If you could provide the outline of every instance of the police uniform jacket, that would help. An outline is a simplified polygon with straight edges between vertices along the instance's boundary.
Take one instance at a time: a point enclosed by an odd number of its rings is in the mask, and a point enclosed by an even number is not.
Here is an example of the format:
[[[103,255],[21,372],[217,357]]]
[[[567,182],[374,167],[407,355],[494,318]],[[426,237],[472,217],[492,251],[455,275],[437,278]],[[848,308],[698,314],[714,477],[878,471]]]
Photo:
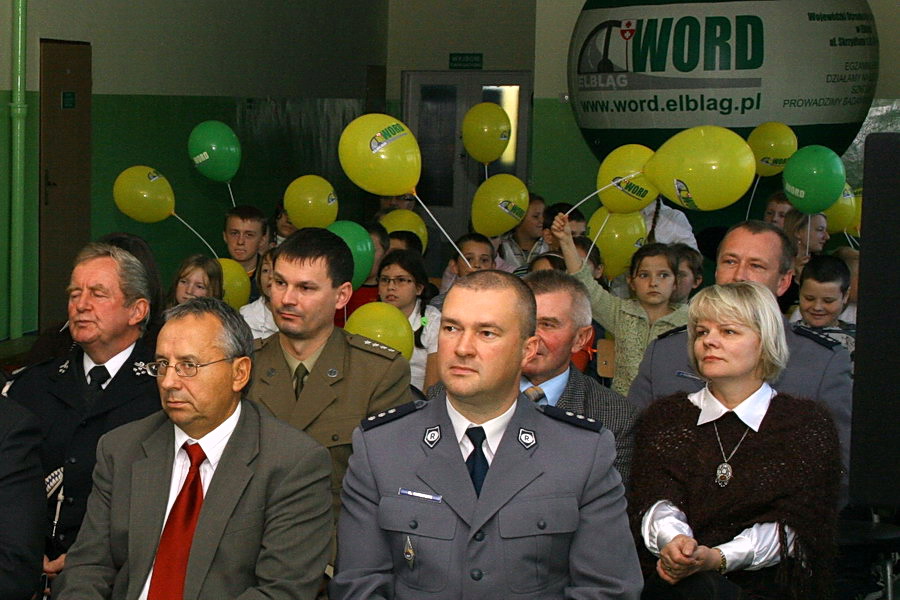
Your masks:
[[[299,399],[295,396],[292,374],[283,354],[278,333],[256,342],[250,398],[265,406],[278,418],[307,433],[329,450],[333,462],[332,487],[335,511],[339,509],[341,484],[352,449],[352,431],[365,416],[408,402],[410,398],[410,375],[409,364],[400,353],[368,338],[347,333],[343,329],[335,328],[306,380]]]
[[[785,318],[784,325],[790,356],[788,364],[778,379],[770,385],[778,392],[815,401],[825,406],[831,415],[838,431],[844,475],[842,481],[842,503],[846,500],[849,462],[852,406],[852,388],[850,354],[837,342],[800,325],[792,326]],[[627,399],[641,411],[656,399],[680,392],[693,393],[703,388],[706,384],[690,367],[687,349],[688,339],[686,329],[682,328],[662,335],[649,345],[630,389]]]
[[[161,408],[156,379],[145,372],[144,363],[154,360],[142,340],[138,340],[130,356],[105,388],[89,411],[85,412],[84,393],[87,384],[83,368],[83,351],[77,346],[65,357],[36,365],[23,372],[14,382],[8,393],[9,397],[25,407],[38,417],[42,430],[41,459],[44,476],[63,466],[63,499],[58,525],[47,551],[50,558],[66,551],[73,542],[85,515],[87,499],[92,487],[91,478],[96,459],[97,442],[103,434],[121,425],[147,416]],[[48,535],[55,515],[57,499],[55,495],[48,502]]]
[[[637,599],[643,584],[633,538],[628,527],[623,485],[613,463],[615,452],[612,436],[607,429],[580,421],[551,406],[543,410],[580,423],[582,427],[546,415],[522,395],[484,480],[480,496],[476,495],[450,421],[444,398],[416,402],[417,411],[404,406],[380,420],[411,410],[409,414],[383,424],[354,432],[353,454],[344,484],[342,513],[339,524],[337,572],[330,588],[331,600],[358,599],[561,599]]]

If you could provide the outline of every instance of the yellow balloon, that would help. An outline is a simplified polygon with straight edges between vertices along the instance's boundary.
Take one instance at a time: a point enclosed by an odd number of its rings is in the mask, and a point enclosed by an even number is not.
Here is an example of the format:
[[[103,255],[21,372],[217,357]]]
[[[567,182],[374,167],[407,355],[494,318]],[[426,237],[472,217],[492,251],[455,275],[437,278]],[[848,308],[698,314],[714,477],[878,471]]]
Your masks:
[[[224,291],[223,300],[236,310],[248,303],[251,289],[251,284],[248,275],[242,266],[235,260],[228,258],[219,258],[218,261],[221,266],[223,274],[223,289]]]
[[[595,243],[600,251],[604,269],[604,274],[610,279],[628,271],[632,254],[645,243],[647,232],[645,222],[640,212],[624,213],[610,213],[606,207],[600,207],[589,220],[587,227],[587,235],[593,239],[600,232]]]
[[[404,209],[394,209],[382,216],[379,221],[389,233],[396,231],[409,231],[417,235],[422,242],[423,248],[427,248],[428,238],[427,228],[422,218],[412,210]]]
[[[464,146],[470,155],[479,162],[487,164],[498,159],[507,148],[511,133],[511,125],[509,117],[503,108],[493,102],[484,102],[474,105],[465,115],[462,126],[462,137]]]
[[[823,212],[827,219],[827,231],[831,234],[842,232],[853,228],[856,221],[856,203],[853,191],[849,184],[845,184],[844,189],[836,202]]]
[[[326,227],[335,221],[338,213],[338,202],[332,185],[322,177],[315,175],[304,175],[294,180],[287,188],[284,194],[284,206],[292,223],[298,228],[309,227]]]
[[[135,220],[145,223],[155,223],[165,219],[174,213],[174,194],[171,186],[165,177],[153,168],[146,166],[132,166],[122,171],[115,180],[113,188],[113,196],[116,205],[121,212]]]
[[[363,305],[356,309],[349,317],[344,328],[347,332],[363,336],[375,340],[400,352],[407,360],[411,358],[414,346],[414,340],[412,328],[407,317],[395,306],[382,302],[372,302]]]
[[[637,144],[628,144],[615,149],[604,159],[599,168],[597,178],[597,189],[600,190],[613,182],[617,185],[599,192],[600,202],[611,212],[625,213],[639,211],[653,201],[659,193],[656,187],[643,175],[618,183],[621,177],[642,172],[644,166],[654,153],[650,148]]]
[[[726,128],[708,125],[690,128],[678,133],[665,142],[646,163],[644,172],[661,193],[674,202],[689,209],[707,211],[723,208],[737,201],[749,188],[755,176],[755,158],[749,146],[740,136]]]
[[[347,125],[340,137],[338,150],[341,166],[349,178],[359,187],[377,196],[397,196],[414,191],[421,175],[421,156],[417,141],[407,126],[395,118],[383,114],[371,113],[357,118]]]
[[[505,174],[497,174],[484,181],[476,191],[473,199],[471,217],[473,229],[477,232],[489,237],[499,235],[510,230],[519,224],[526,214],[529,204],[529,197],[527,189],[524,183],[513,175]]]
[[[790,127],[780,122],[766,122],[756,127],[749,135],[747,141],[755,157],[755,166],[757,174],[761,176],[771,176],[782,172],[787,161],[798,148],[798,139]]]

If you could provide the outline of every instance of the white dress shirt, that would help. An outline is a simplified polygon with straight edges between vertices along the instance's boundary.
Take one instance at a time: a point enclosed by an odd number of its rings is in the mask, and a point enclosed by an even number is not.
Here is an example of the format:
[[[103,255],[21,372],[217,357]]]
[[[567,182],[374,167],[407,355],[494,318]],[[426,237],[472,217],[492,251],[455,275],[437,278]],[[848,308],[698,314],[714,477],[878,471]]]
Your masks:
[[[757,524],[742,531],[733,540],[717,546],[726,558],[727,571],[744,570],[756,570],[775,565],[780,561],[780,543],[777,523],[770,522]],[[724,406],[713,396],[708,387],[688,395],[689,401],[700,409],[697,425],[715,421],[728,412],[733,412],[746,425],[757,432],[776,391],[764,382],[761,387],[732,411]],[[679,534],[693,537],[693,532],[684,513],[670,500],[659,500],[643,515],[641,532],[646,548],[657,557],[661,550]],[[790,528],[786,528],[788,554],[792,554],[795,534]]]
[[[109,374],[109,379],[101,385],[102,390],[106,388],[130,356],[137,342],[135,342],[102,364],[107,370]],[[83,353],[83,365],[85,377],[89,377],[90,370],[95,366],[101,365],[100,363],[96,363],[89,357],[87,353]]]
[[[190,467],[190,460],[186,451],[182,446],[187,442],[191,444],[199,443],[207,458],[199,466],[200,475],[204,496],[227,444],[238,422],[241,412],[241,406],[239,402],[234,413],[217,427],[198,440],[192,438],[177,426],[173,424],[174,430],[174,443],[175,451],[169,495],[165,513],[164,524],[187,477]],[[147,600],[153,571],[152,566],[138,600]]]
[[[513,416],[517,403],[513,402],[509,409],[499,416],[480,424],[474,424],[453,407],[448,398],[446,402],[448,412],[460,450],[465,461],[474,449],[474,445],[466,434],[467,428],[480,426],[484,429],[486,436],[482,448],[489,465],[491,464],[500,442],[507,427]]]

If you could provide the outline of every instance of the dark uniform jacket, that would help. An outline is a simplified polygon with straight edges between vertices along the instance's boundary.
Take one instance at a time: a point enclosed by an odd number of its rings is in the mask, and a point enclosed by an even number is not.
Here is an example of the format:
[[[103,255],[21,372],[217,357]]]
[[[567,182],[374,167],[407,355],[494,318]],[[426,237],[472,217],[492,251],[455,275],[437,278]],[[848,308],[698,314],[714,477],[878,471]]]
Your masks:
[[[92,487],[91,478],[96,459],[97,442],[103,434],[121,425],[145,417],[161,408],[156,379],[145,372],[144,365],[153,358],[140,339],[128,359],[109,383],[88,413],[84,413],[84,392],[87,384],[83,369],[83,351],[77,347],[65,358],[53,360],[30,367],[17,378],[8,392],[8,396],[31,411],[40,421],[42,432],[41,460],[45,477],[62,466],[64,499],[55,533],[46,551],[51,559],[66,551],[74,541],[86,511],[87,499]],[[55,494],[48,502],[48,534],[51,532],[57,501]]]

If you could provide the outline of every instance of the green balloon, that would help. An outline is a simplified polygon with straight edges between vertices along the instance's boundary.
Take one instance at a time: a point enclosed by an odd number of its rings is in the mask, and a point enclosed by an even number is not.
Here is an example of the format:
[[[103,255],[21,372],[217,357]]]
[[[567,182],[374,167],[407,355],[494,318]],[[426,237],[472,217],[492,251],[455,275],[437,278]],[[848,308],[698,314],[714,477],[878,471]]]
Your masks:
[[[368,277],[374,262],[374,245],[368,232],[360,225],[351,221],[336,221],[325,228],[338,236],[346,243],[350,250],[353,258],[354,267],[352,281],[352,286],[354,290],[358,289]]]
[[[241,145],[234,131],[226,124],[220,121],[210,120],[201,123],[194,127],[189,137],[188,144],[189,156],[200,173],[212,180],[222,182],[230,182],[238,170],[241,160]]]
[[[792,205],[800,211],[809,214],[816,214],[827,209],[838,200],[842,193],[846,182],[845,168],[839,156],[829,148],[818,145],[811,145],[799,149],[788,159],[783,172],[784,191]]]

